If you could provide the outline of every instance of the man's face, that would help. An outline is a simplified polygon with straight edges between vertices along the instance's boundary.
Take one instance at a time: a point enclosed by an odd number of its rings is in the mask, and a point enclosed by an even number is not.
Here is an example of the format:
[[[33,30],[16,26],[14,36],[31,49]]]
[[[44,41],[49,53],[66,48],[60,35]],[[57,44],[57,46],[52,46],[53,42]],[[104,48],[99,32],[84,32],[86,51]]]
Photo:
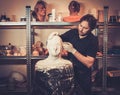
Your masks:
[[[81,21],[83,22],[79,23],[78,28],[79,36],[83,36],[87,35],[90,29],[90,28],[87,21]]]

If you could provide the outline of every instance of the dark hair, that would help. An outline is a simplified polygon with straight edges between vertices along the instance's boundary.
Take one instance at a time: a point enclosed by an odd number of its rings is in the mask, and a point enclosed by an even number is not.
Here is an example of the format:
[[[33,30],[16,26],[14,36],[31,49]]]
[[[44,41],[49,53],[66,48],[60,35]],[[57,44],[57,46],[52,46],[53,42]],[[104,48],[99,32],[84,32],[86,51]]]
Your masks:
[[[80,19],[80,22],[85,21],[87,21],[90,28],[92,30],[96,28],[97,20],[93,15],[89,14],[85,15]]]
[[[69,7],[68,5],[69,11],[71,9],[75,12],[79,12],[80,10],[80,3],[74,0],[70,2]]]
[[[39,0],[39,2],[38,0],[35,6],[35,7],[40,4],[43,5],[44,8],[46,8],[46,2],[42,0]]]

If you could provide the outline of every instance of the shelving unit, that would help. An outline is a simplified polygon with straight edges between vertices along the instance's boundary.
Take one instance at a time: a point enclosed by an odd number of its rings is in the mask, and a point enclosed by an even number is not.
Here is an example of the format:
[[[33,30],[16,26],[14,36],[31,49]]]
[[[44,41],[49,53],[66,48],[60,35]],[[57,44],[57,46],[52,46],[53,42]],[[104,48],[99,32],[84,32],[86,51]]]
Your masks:
[[[27,66],[27,88],[15,89],[17,90],[12,91],[5,89],[5,92],[4,90],[0,93],[6,93],[4,94],[11,93],[17,93],[15,92],[23,93],[27,93],[27,95],[31,95],[32,89],[32,80],[33,82],[32,77],[33,77],[32,75],[34,71],[32,71],[32,66],[36,61],[46,58],[46,56],[32,56],[31,52],[32,38],[33,40],[32,31],[33,33],[32,29],[46,29],[44,28],[51,29],[68,29],[75,28],[77,24],[77,23],[60,22],[31,22],[30,16],[30,12],[31,8],[30,6],[26,6],[26,18],[27,18],[26,22],[0,22],[0,29],[25,29],[26,31],[26,45],[27,55],[25,56],[0,56],[0,59],[1,63],[0,65],[14,65],[17,63],[18,64],[23,64]]]
[[[116,60],[120,58],[120,54],[108,54],[108,50],[109,46],[108,48],[109,39],[110,39],[108,35],[109,33],[109,29],[120,29],[120,24],[119,22],[109,23],[108,18],[109,11],[109,7],[107,6],[105,6],[104,9],[104,21],[103,25],[102,22],[100,26],[98,24],[98,28],[102,28],[101,29],[103,28],[102,32],[104,33],[102,33],[103,37],[103,52],[102,61],[100,62],[102,62],[101,66],[102,64],[101,68],[102,66],[102,76],[98,76],[101,77],[102,77],[102,88],[99,93],[99,95],[117,95],[115,94],[119,95],[117,94],[120,93],[119,91],[118,91],[114,88],[109,88],[108,85],[108,77],[110,77],[108,73],[110,72],[109,69],[109,62],[111,62],[111,60]],[[118,77],[120,78],[120,76],[117,74],[117,77]],[[102,57],[99,57],[100,61],[101,59],[100,58]],[[119,73],[117,71],[119,70],[116,70],[116,72]],[[111,65],[114,67],[116,66]],[[120,82],[118,83],[119,85],[120,83]],[[119,60],[118,62],[120,62]],[[113,72],[115,73],[115,71]],[[119,69],[120,71],[120,68]]]
[[[34,65],[36,61],[39,60],[46,58],[46,56],[32,56],[31,53],[31,48],[33,41],[32,42],[33,37],[32,33],[34,30],[35,29],[69,29],[76,28],[77,22],[76,23],[62,22],[31,22],[31,18],[30,13],[31,8],[30,6],[26,6],[26,15],[27,21],[25,22],[0,22],[0,29],[26,29],[26,45],[27,55],[25,56],[0,56],[0,65],[6,65],[11,64],[9,65],[15,64],[19,62],[19,64],[26,64],[27,68],[27,88],[24,90],[19,89],[15,91],[10,91],[14,93],[17,92],[25,92],[29,95],[31,95],[32,89],[33,73],[32,69],[33,63]],[[104,29],[103,36],[103,56],[101,57],[96,57],[101,60],[102,58],[103,72],[103,92],[106,92],[107,87],[106,84],[107,80],[106,78],[107,66],[107,62],[108,58],[119,58],[120,56],[120,55],[108,55],[107,52],[108,46],[107,48],[108,38],[108,28],[115,28],[120,26],[120,23],[108,23],[108,19],[107,13],[108,15],[108,10],[105,6],[105,18],[105,22],[103,23],[98,23],[98,28],[102,28]]]
[[[19,65],[25,65],[26,63],[26,57],[24,56],[0,56],[0,66],[5,66],[10,65],[8,66],[12,65],[10,66],[18,64]],[[26,22],[0,22],[0,29],[26,29]],[[27,92],[27,88],[15,88],[14,90],[10,90],[8,87],[8,85],[5,87],[0,87],[0,95],[3,94],[3,95],[7,95],[9,92],[9,94],[12,93],[10,94],[15,93],[19,93],[17,92],[22,93],[26,93]],[[3,73],[4,75],[4,72]]]
[[[29,34],[27,35],[29,35],[27,40],[28,40],[27,44],[28,42],[28,51],[29,53],[26,54],[29,54],[27,60],[28,58],[28,70],[29,74],[28,72],[29,81],[28,86],[29,84],[29,88],[28,92],[30,92],[31,92],[32,88],[32,83],[31,76],[32,78],[31,72],[32,74],[31,69],[31,64],[32,66],[31,61],[34,61],[32,59],[34,58],[32,57],[31,56],[31,52],[30,53],[29,51],[31,51],[31,48],[32,40],[33,38],[29,37],[31,36],[31,32],[35,31],[33,30],[36,29],[67,29],[76,28],[77,22],[76,23],[62,22],[30,22],[30,12],[31,8],[29,5],[27,8],[28,14],[27,12],[28,17],[27,15],[27,21],[28,29],[27,29]],[[45,56],[44,56],[40,58],[45,58]],[[33,31],[31,31],[32,29]],[[30,38],[32,39],[28,39]],[[28,93],[30,94],[32,93]]]

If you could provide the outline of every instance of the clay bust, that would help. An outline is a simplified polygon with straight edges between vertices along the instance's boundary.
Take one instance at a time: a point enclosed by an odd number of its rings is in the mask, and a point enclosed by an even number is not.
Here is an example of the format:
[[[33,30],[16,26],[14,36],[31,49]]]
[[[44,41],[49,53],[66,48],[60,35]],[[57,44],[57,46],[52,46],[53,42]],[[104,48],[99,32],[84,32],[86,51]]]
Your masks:
[[[49,69],[54,68],[58,68],[62,66],[63,66],[63,67],[67,65],[67,66],[71,66],[72,68],[72,63],[68,60],[63,59],[61,56],[61,54],[63,47],[62,48],[63,43],[61,39],[58,35],[58,33],[52,33],[48,38],[47,43],[47,47],[49,54],[48,58],[44,59],[46,60],[41,60],[36,63],[35,68],[35,69],[39,71],[39,69],[43,69],[44,68],[48,70]]]
[[[62,46],[63,44],[61,39],[58,35],[58,33],[52,33],[48,38],[47,43],[47,47],[49,54],[47,58],[43,60],[38,61],[35,66],[35,71],[36,69],[35,76],[36,74],[35,79],[35,85],[33,91],[33,95],[75,95],[73,94],[74,92],[74,79],[73,81],[74,74],[73,67],[72,63],[68,60],[63,59],[61,56]]]

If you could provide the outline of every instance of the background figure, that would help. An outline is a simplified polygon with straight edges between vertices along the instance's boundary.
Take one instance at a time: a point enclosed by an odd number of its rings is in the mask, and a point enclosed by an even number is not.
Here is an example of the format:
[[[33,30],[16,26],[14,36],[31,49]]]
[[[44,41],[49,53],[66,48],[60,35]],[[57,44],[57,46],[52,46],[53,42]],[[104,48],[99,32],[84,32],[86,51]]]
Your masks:
[[[46,7],[47,3],[45,1],[41,0],[39,1],[37,1],[36,6],[35,4],[34,11],[33,10],[32,15],[36,20],[37,21],[42,21],[40,22],[45,21],[46,17]]]
[[[38,61],[35,66],[35,84],[34,86],[33,95],[76,95],[74,94],[73,94],[74,86],[73,75],[74,77],[73,67],[72,63],[68,60],[62,58],[61,56],[61,52],[63,48],[62,46],[63,44],[61,39],[58,35],[58,33],[52,33],[48,38],[47,43],[47,47],[49,54],[47,58],[43,60]]]
[[[80,10],[80,3],[74,0],[70,2],[68,7],[69,11],[69,16],[63,18],[63,21],[68,22],[75,22],[80,20],[79,12]]]

